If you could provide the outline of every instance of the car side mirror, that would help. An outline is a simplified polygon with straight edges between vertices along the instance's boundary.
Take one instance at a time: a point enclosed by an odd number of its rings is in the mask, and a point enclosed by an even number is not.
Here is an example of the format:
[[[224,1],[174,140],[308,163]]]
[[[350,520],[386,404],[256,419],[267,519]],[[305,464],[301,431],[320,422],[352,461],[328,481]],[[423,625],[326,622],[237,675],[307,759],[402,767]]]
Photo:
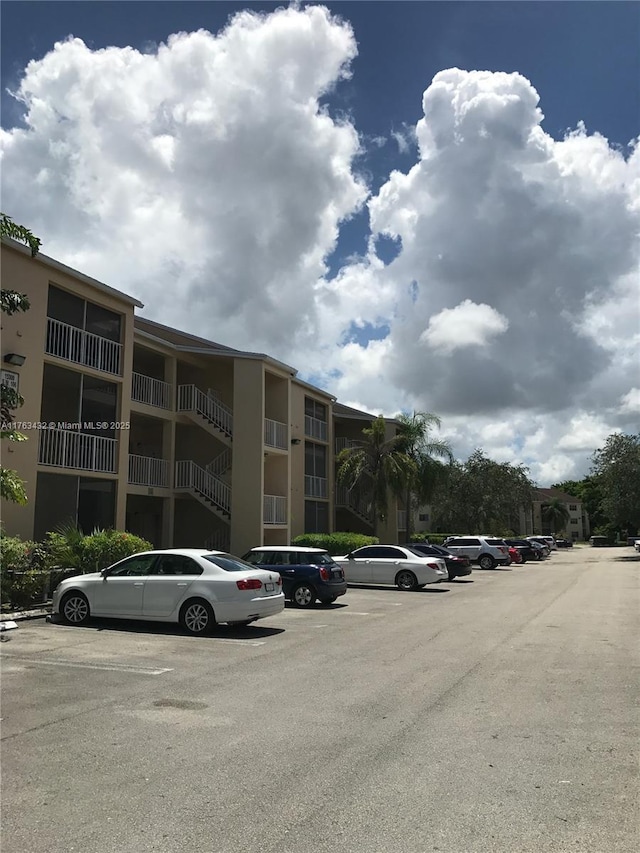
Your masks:
[[[100,570],[100,574],[103,579],[106,580],[108,576],[108,570],[107,568]]]

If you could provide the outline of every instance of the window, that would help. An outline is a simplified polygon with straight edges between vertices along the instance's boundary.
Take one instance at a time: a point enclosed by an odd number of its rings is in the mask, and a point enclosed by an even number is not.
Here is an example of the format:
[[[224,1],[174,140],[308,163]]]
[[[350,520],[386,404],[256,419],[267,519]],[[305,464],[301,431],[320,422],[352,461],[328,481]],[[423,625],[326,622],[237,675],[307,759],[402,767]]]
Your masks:
[[[202,558],[225,571],[231,572],[246,571],[255,568],[251,564],[229,554],[205,554]]]
[[[329,533],[329,506],[327,502],[307,500],[305,502],[305,532],[310,533]]]
[[[147,576],[150,574],[157,557],[155,554],[145,554],[141,555],[137,555],[126,560],[122,563],[113,571],[109,573],[108,577],[139,576]]]
[[[569,510],[572,511],[577,511],[577,504],[570,504],[569,506]]]
[[[355,557],[359,559],[389,559],[393,558],[398,559],[406,559],[406,555],[398,549],[386,546],[369,546],[353,552]]]
[[[448,544],[456,547],[475,546],[481,544],[477,538],[457,538]]]
[[[165,555],[159,557],[153,571],[153,575],[170,575],[174,576],[179,575],[201,575],[203,572],[203,568],[189,557],[182,555]]]
[[[574,518],[572,518],[570,523],[573,525],[577,525],[578,523],[578,519]]]
[[[316,401],[311,398],[305,397],[305,415],[327,423],[327,406]]]
[[[424,522],[428,522],[429,520],[429,514],[425,513],[421,513],[420,515],[419,513],[419,521]]]
[[[327,470],[327,450],[326,446],[317,444],[310,442],[305,442],[305,475],[323,478],[326,478]]]

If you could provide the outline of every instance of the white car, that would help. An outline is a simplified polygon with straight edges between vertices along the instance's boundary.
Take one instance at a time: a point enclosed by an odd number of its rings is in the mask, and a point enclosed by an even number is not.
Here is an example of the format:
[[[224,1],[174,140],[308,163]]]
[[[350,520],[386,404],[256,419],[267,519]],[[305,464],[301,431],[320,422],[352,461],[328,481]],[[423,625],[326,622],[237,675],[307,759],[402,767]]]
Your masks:
[[[72,625],[82,625],[92,616],[180,623],[190,634],[201,635],[218,623],[233,625],[247,625],[259,619],[277,614],[284,609],[285,598],[282,589],[282,580],[278,572],[259,569],[227,553],[196,549],[174,549],[138,553],[98,572],[71,577],[62,581],[53,593],[53,612]]]
[[[640,539],[635,539],[634,543],[634,547],[636,551],[640,552]]]
[[[396,585],[400,590],[413,590],[448,579],[445,561],[441,558],[427,557],[406,547],[391,545],[371,545],[356,549],[345,556],[334,557],[334,561],[343,568],[347,583],[378,584]]]

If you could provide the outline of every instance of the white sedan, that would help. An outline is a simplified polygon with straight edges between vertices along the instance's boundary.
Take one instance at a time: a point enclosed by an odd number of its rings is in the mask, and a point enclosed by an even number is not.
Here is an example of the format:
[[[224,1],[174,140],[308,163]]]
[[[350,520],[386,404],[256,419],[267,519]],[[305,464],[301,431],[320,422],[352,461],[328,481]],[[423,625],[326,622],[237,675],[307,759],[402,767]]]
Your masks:
[[[373,545],[359,548],[342,557],[334,557],[334,561],[343,568],[348,583],[378,584],[396,585],[400,590],[413,590],[448,579],[448,574],[444,559],[425,556],[407,547],[391,545]]]
[[[92,616],[180,623],[190,634],[201,635],[218,623],[244,625],[281,612],[285,602],[280,575],[276,572],[257,568],[227,553],[196,549],[174,549],[170,550],[143,552],[127,558],[99,572],[75,576],[61,581],[53,595],[53,613],[58,614],[69,624],[82,625]]]

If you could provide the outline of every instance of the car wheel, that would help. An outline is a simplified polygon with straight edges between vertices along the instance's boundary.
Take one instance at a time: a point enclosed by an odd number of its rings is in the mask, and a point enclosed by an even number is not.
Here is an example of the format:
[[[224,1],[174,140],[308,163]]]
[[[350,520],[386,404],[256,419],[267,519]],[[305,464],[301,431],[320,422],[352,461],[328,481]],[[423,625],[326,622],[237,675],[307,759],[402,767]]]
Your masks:
[[[215,619],[213,610],[210,604],[202,599],[192,599],[184,604],[180,613],[180,623],[185,630],[193,635],[203,635],[215,625]]]
[[[397,573],[395,581],[398,588],[402,590],[412,591],[418,588],[418,584],[417,579],[413,572],[407,570],[403,570]]]
[[[63,598],[60,605],[60,613],[65,621],[69,624],[76,625],[83,625],[89,620],[90,612],[88,601],[85,595],[77,591],[73,591],[66,594]]]
[[[496,562],[492,556],[488,554],[483,554],[479,560],[479,564],[482,569],[491,569],[495,568]]]
[[[299,584],[294,590],[292,596],[292,600],[295,606],[301,608],[310,607],[314,604],[316,597],[315,590],[308,584]]]

